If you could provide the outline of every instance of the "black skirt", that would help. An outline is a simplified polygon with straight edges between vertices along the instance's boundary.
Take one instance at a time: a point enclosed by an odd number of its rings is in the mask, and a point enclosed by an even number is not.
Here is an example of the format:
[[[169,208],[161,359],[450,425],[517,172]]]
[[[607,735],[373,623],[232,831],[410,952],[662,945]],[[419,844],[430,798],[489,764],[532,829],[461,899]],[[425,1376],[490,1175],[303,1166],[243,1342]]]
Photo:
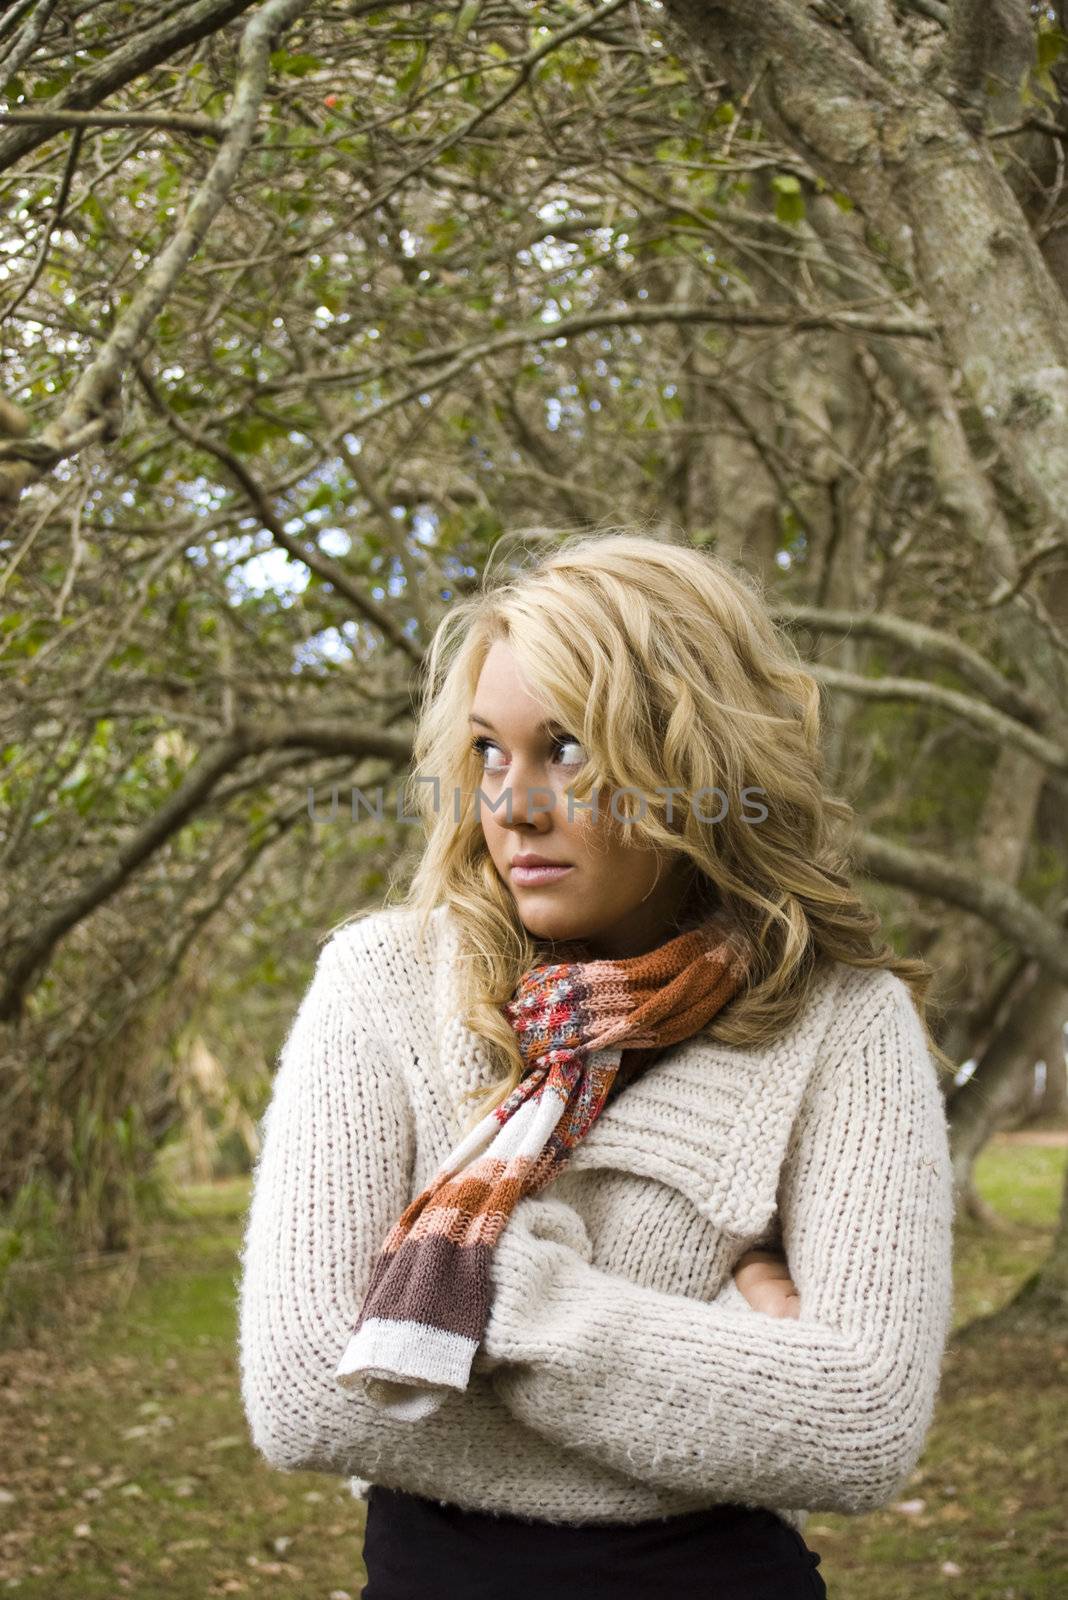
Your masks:
[[[671,1600],[675,1595],[690,1600],[825,1600],[827,1589],[817,1569],[821,1557],[807,1546],[801,1535],[773,1511],[727,1504],[651,1521],[576,1525],[478,1512],[376,1485],[369,1490],[364,1555],[368,1578],[361,1600],[571,1600]]]

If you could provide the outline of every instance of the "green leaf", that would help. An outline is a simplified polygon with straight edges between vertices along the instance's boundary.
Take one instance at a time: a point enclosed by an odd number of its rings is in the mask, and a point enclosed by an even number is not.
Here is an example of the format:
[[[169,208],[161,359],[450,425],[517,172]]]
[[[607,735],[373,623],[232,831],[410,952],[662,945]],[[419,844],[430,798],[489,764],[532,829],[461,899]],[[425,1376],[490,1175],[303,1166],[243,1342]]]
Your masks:
[[[431,248],[431,253],[440,253],[448,249],[453,243],[459,231],[459,222],[456,214],[452,213],[440,220],[426,225],[425,232],[428,238],[433,241]]]
[[[591,54],[574,61],[566,61],[562,64],[561,75],[565,82],[574,85],[580,85],[595,78],[600,70],[600,58]]]
[[[419,40],[416,45],[414,59],[396,81],[398,90],[402,93],[408,93],[418,82],[422,74],[427,59],[428,47],[425,40]]]
[[[482,0],[464,0],[457,17],[454,28],[454,32],[457,37],[464,37],[473,25],[481,9]]]
[[[168,167],[156,188],[156,196],[159,201],[165,201],[177,190],[182,181],[180,173],[172,165]]]
[[[73,69],[62,70],[55,76],[46,80],[39,81],[34,84],[31,91],[31,98],[36,99],[45,99],[53,96],[66,87],[73,73]]]
[[[779,221],[793,225],[805,219],[805,204],[799,180],[796,176],[781,174],[772,178],[772,186],[776,193],[775,204],[775,215]]]
[[[309,54],[290,53],[283,49],[272,52],[270,62],[272,70],[287,75],[302,77],[324,65],[321,59]]]
[[[1054,27],[1038,32],[1036,46],[1036,65],[1040,72],[1045,71],[1060,58],[1068,47],[1068,35]]]

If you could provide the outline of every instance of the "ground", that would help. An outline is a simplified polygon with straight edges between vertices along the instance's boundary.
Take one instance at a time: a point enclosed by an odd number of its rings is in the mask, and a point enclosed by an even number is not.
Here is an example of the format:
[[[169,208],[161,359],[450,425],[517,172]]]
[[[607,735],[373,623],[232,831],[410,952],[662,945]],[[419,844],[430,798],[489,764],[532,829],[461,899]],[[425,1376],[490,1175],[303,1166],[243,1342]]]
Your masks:
[[[201,1600],[230,1593],[293,1600],[357,1600],[364,1580],[360,1549],[363,1509],[342,1478],[273,1472],[250,1447],[238,1392],[235,1344],[236,1254],[248,1192],[246,1181],[183,1191],[181,1214],[161,1226],[137,1258],[88,1274],[70,1310],[33,1347],[0,1351],[0,1590],[27,1600]],[[830,1600],[915,1600],[951,1594],[973,1600],[1064,1600],[1068,1593],[1068,1464],[1065,1380],[1068,1375],[1068,1331],[1036,1340],[950,1342],[938,1409],[922,1460],[898,1502],[859,1519],[814,1512],[806,1528],[806,1541],[820,1553]],[[957,1231],[955,1329],[1001,1304],[1042,1258],[1051,1237],[1067,1153],[1065,1137],[1023,1141],[999,1135],[980,1158],[979,1190],[1012,1226],[1003,1234],[985,1234],[962,1222]]]

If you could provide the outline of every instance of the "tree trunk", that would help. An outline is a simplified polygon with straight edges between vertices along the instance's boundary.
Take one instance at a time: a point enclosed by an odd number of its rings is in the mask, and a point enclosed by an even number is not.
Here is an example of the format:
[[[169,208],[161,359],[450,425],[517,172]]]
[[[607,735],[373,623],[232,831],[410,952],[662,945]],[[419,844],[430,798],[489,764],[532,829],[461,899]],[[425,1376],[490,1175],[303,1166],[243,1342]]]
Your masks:
[[[1039,1040],[1047,1037],[1051,1025],[1063,1016],[1064,986],[1059,979],[1034,966],[1030,977],[1017,990],[1010,1003],[1008,1013],[982,1055],[975,1073],[950,1098],[948,1110],[955,1189],[966,1212],[996,1227],[997,1218],[976,1193],[972,1179],[975,1160],[992,1132],[1007,1123],[1020,1096],[1022,1076],[1031,1074]]]
[[[945,1004],[946,1017],[939,1031],[939,1043],[954,1060],[969,1060],[976,1048],[976,1023],[993,978],[998,939],[989,925],[965,916],[950,917],[925,957],[936,970],[931,992],[932,1005]],[[1022,750],[1004,746],[998,753],[974,838],[969,843],[969,850],[982,874],[1017,886],[1046,776],[1045,769]]]
[[[1043,1085],[1028,1122],[1068,1120],[1068,1071],[1066,1067],[1066,1043],[1064,1027],[1068,1014],[1068,992],[1064,996],[1059,1016],[1052,1025],[1046,1038],[1039,1041],[1038,1058],[1045,1062],[1045,1076]]]
[[[1068,323],[1064,300],[1011,188],[996,165],[984,137],[916,67],[890,11],[842,0],[847,27],[837,27],[817,9],[779,0],[665,0],[669,12],[739,99],[748,94],[757,113],[813,170],[860,206],[898,264],[910,271],[940,330],[945,351],[962,373],[971,400],[1011,465],[1026,496],[1058,527],[1068,504]]]

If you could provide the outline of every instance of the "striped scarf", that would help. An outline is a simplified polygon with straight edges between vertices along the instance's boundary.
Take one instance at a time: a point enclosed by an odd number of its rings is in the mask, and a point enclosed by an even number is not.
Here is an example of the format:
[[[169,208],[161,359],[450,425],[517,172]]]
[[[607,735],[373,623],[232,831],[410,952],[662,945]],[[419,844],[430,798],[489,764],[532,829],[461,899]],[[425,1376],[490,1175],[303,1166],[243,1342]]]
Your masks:
[[[512,999],[501,1008],[515,1030],[526,1071],[513,1091],[457,1144],[426,1188],[406,1207],[383,1242],[354,1330],[334,1375],[343,1388],[363,1387],[382,1409],[398,1419],[415,1420],[435,1412],[451,1390],[465,1390],[491,1307],[490,1253],[520,1198],[542,1190],[559,1173],[608,1100],[669,1047],[700,1031],[741,986],[745,973],[723,912],[718,911],[644,955],[618,960],[578,960],[537,963],[523,976]]]

